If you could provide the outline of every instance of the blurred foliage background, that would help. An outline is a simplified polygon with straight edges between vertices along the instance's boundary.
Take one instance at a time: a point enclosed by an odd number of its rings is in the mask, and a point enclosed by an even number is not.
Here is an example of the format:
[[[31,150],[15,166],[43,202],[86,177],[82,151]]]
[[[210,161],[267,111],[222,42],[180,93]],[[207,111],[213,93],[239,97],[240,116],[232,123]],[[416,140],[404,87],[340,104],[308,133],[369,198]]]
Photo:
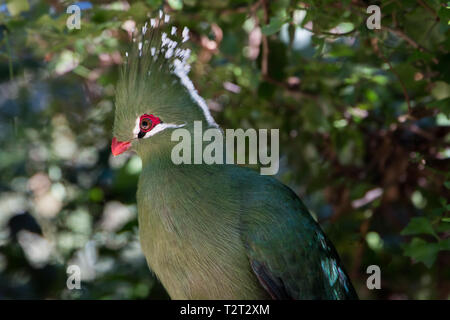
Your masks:
[[[366,299],[448,299],[450,290],[449,141],[450,110],[449,3],[433,0],[346,1],[192,0],[96,1],[75,3],[81,8],[81,30],[69,30],[66,25],[70,1],[5,0],[0,5],[0,299],[44,298],[49,299],[162,299],[168,297],[148,269],[138,244],[135,193],[141,164],[136,155],[128,154],[113,158],[110,153],[115,86],[119,66],[128,47],[131,30],[164,8],[176,25],[190,27],[193,51],[191,78],[223,128],[280,128],[281,169],[277,177],[302,197],[336,246],[361,298]],[[82,290],[68,290],[66,269],[71,264],[80,265],[82,272]],[[380,5],[382,17],[380,30],[368,30],[366,8],[371,4]],[[366,268],[375,264],[381,267],[381,290],[368,290]]]

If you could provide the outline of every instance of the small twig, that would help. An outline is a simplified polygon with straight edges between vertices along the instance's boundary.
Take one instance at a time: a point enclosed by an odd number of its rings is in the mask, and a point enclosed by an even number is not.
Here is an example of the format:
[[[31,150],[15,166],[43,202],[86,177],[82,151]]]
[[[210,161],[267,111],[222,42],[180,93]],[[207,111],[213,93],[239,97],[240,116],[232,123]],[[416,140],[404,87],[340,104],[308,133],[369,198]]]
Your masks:
[[[253,13],[254,12],[258,9],[258,7],[262,4],[263,0],[260,0],[256,2],[249,7],[248,6],[244,6],[223,10],[219,13],[222,15],[234,14],[239,13],[244,13],[249,11]]]
[[[266,36],[263,36],[262,41],[262,52],[261,71],[263,76],[267,76],[268,74],[268,62],[269,50],[268,41]]]
[[[277,80],[272,78],[268,75],[263,75],[263,80],[267,82],[287,90],[286,92],[291,94],[294,95],[292,96],[297,95],[297,97],[310,99],[316,101],[317,101],[317,96],[303,92],[302,92],[297,88],[291,87],[288,83],[280,81]]]
[[[402,31],[398,29],[393,29],[389,27],[382,26],[381,30],[385,30],[390,32],[405,40],[408,43],[414,48],[417,49],[422,52],[430,52],[429,50],[419,44],[407,35]],[[436,64],[438,64],[440,62],[435,58],[433,56],[432,61]]]
[[[426,139],[431,141],[434,140],[434,136],[426,131],[422,129],[418,126],[414,124],[409,127],[410,131],[416,134],[425,138]]]
[[[262,53],[261,70],[263,77],[269,76],[268,75],[268,68],[269,50],[269,46],[267,36],[263,34],[262,39]],[[265,0],[262,0],[262,6],[264,14],[264,23],[267,24],[269,23],[269,17],[267,4]]]
[[[10,80],[12,81],[14,79],[13,72],[12,56],[11,51],[11,47],[10,47],[8,35],[6,30],[3,31],[3,32],[5,39],[6,46],[8,51],[8,63]]]
[[[420,5],[426,9],[434,16],[435,16],[436,20],[436,21],[440,21],[440,19],[436,11],[431,7],[423,1],[421,0],[417,0],[417,1]]]
[[[395,70],[390,62],[385,56],[382,52],[382,51],[378,46],[378,39],[376,38],[372,38],[371,41],[372,46],[375,52],[384,62],[388,64],[390,70],[397,78],[402,88],[405,99],[407,104],[408,110],[408,117],[412,119],[411,112],[412,108],[411,107],[409,95],[408,95],[406,87],[401,79],[399,75]]]
[[[390,32],[405,40],[407,42],[413,47],[420,50],[425,51],[426,49],[421,46],[411,38],[402,31],[397,29],[393,29],[389,27],[383,26],[382,25],[382,30],[385,30]]]
[[[398,80],[402,88],[403,92],[407,105],[408,109],[408,113],[411,114],[411,110],[410,99],[405,86],[399,75],[395,70],[389,60],[385,57],[383,53],[380,52],[381,54],[382,59],[387,63],[392,73],[394,73]]]
[[[341,37],[342,36],[347,36],[357,31],[357,28],[351,30],[347,32],[339,33],[335,33],[323,31],[317,31],[307,28],[303,26],[302,28],[312,33],[317,34],[329,36]]]
[[[435,21],[425,34],[421,40],[421,42],[425,41],[425,39],[428,39],[430,35],[434,28],[438,25],[439,21]]]
[[[370,218],[368,219],[363,221],[361,225],[360,226],[359,235],[360,233],[360,238],[357,245],[353,259],[353,263],[351,269],[351,276],[353,279],[357,279],[359,275],[359,270],[361,266],[362,262],[362,258],[366,247],[366,236],[369,229],[370,223]]]

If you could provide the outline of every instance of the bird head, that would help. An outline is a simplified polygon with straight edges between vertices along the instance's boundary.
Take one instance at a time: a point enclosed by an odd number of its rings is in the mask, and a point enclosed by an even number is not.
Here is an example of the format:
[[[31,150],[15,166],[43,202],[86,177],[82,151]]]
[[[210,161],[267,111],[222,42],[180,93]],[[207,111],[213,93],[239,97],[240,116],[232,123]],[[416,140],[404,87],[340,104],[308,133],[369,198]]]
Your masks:
[[[218,127],[212,117],[204,100],[198,93],[188,76],[190,66],[187,61],[190,55],[190,50],[184,46],[189,38],[189,31],[186,27],[181,30],[169,24],[169,16],[160,11],[159,18],[150,19],[138,32],[134,32],[133,42],[122,66],[116,90],[115,113],[113,136],[111,147],[113,155],[118,155],[129,149],[136,151],[141,156],[169,150],[173,144],[171,140],[171,134],[173,130],[183,127],[192,131],[194,121],[203,121],[203,128]]]

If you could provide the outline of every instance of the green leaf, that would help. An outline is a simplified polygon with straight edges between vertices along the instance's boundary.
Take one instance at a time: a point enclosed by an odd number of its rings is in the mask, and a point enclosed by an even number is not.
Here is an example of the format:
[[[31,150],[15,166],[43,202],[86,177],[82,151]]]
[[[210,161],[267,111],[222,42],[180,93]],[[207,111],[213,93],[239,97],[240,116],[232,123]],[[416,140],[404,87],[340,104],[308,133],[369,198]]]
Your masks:
[[[450,218],[445,217],[447,218],[442,218],[442,221],[445,222],[450,222]]]
[[[157,8],[161,5],[163,1],[161,0],[146,0],[147,4],[151,7],[153,8]]]
[[[182,0],[168,0],[168,3],[171,8],[175,10],[181,10],[183,8],[183,4]]]
[[[429,103],[427,106],[429,108],[435,108],[439,109],[445,114],[448,116],[450,115],[450,98],[447,98],[439,100]]]
[[[429,269],[433,265],[435,261],[440,248],[440,245],[437,243],[430,243],[423,240],[419,238],[413,238],[410,244],[407,244],[404,249],[404,255],[412,258],[417,261],[425,264]]]
[[[436,232],[439,233],[445,233],[450,232],[450,223],[443,221],[435,227]]]
[[[12,0],[8,1],[7,6],[8,10],[12,16],[16,16],[20,14],[21,12],[28,11],[30,8],[28,1],[28,0]]]
[[[441,240],[439,243],[439,249],[443,251],[449,251],[450,249],[450,238],[446,238],[448,239]]]
[[[279,31],[285,22],[285,20],[279,17],[273,17],[270,19],[270,23],[267,25],[263,26],[261,30],[263,34],[267,35],[271,35],[274,34]]]
[[[426,62],[428,62],[432,60],[434,56],[430,53],[416,50],[408,57],[408,62],[410,63],[414,62],[418,60],[423,60]]]
[[[412,218],[408,225],[402,230],[401,235],[408,235],[427,234],[435,236],[433,237],[438,237],[434,230],[429,220],[423,217],[414,217],[416,218]]]
[[[440,216],[442,215],[447,211],[443,208],[434,208],[436,209],[432,209],[431,213],[435,216]]]
[[[438,12],[438,15],[441,20],[446,24],[450,24],[450,9],[446,8],[443,5]]]

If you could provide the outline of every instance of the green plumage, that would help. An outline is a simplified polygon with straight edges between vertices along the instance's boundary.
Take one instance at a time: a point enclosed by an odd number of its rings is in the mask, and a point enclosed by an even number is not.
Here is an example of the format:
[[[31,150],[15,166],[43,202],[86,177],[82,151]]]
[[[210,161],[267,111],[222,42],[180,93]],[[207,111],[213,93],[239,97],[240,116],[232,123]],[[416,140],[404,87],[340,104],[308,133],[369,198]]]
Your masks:
[[[164,58],[164,49],[156,54],[156,59],[150,54],[151,48],[159,45],[162,31],[153,31],[144,36],[142,53],[134,47],[124,67],[117,91],[114,135],[121,141],[132,140],[132,147],[142,159],[143,167],[138,186],[137,198],[141,246],[149,265],[173,299],[347,299],[357,298],[350,281],[345,273],[335,250],[301,201],[290,189],[271,177],[263,176],[252,170],[233,165],[174,165],[170,158],[172,147],[177,143],[170,140],[172,129],[166,129],[147,139],[133,139],[133,130],[137,117],[145,113],[157,115],[165,122],[178,124],[185,123],[185,128],[193,132],[193,120],[202,120],[205,127],[215,125],[205,119],[205,113],[179,76],[173,73],[172,63],[176,57]],[[168,30],[169,25],[158,29]]]

